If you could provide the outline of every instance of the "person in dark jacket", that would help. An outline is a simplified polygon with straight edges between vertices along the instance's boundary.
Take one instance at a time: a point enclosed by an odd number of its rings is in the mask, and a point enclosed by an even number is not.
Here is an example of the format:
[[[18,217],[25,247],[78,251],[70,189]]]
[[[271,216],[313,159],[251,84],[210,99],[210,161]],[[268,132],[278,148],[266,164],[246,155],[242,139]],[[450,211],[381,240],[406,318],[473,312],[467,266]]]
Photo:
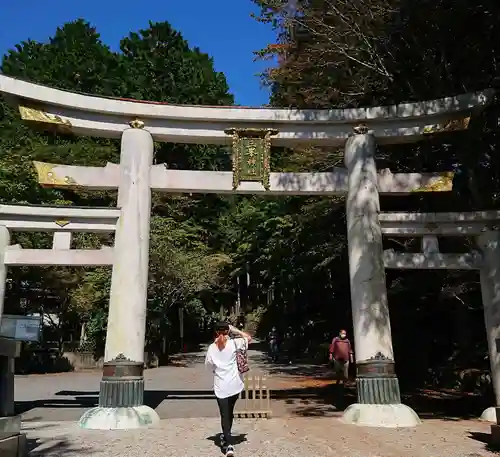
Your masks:
[[[269,353],[270,356],[274,363],[278,361],[279,348],[278,333],[276,327],[272,327],[272,328],[268,335]]]

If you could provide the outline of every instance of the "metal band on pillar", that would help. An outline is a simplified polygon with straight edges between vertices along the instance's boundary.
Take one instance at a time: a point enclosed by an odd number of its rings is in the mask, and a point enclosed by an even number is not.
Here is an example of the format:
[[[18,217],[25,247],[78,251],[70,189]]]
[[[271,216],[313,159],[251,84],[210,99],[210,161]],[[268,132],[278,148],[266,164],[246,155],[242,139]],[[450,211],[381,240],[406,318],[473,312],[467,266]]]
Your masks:
[[[401,403],[399,385],[395,370],[395,365],[394,361],[387,358],[380,351],[371,359],[357,363],[357,380],[356,378],[358,403],[373,404],[397,404]]]
[[[103,376],[101,382],[99,398],[99,407],[129,407],[138,406],[143,404],[144,390],[144,383],[143,372],[144,366],[143,362],[133,362],[126,358],[123,354],[119,354],[116,358],[103,364]]]

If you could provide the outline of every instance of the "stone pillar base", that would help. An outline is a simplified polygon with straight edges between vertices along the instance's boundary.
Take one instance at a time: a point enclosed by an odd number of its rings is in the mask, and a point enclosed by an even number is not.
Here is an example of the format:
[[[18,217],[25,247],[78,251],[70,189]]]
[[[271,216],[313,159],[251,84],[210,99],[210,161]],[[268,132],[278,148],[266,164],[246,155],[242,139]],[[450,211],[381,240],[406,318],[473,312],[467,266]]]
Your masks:
[[[493,448],[495,449],[499,449],[500,447],[500,425],[491,425],[491,436],[489,445]]]
[[[494,407],[490,407],[486,409],[485,409],[481,415],[480,420],[494,423],[496,424],[497,423],[497,419],[496,408]]]
[[[401,403],[399,384],[394,367],[394,361],[386,358],[381,354],[377,354],[374,358],[357,363],[357,380],[356,378],[358,403],[349,406],[344,412],[341,420],[345,423],[360,426],[393,428],[406,427],[415,427],[421,423],[417,414],[409,407]]]
[[[105,430],[126,430],[154,426],[158,424],[160,419],[155,410],[143,404],[144,389],[143,362],[130,361],[123,354],[119,354],[117,358],[105,363],[103,367],[103,375],[100,385],[99,406],[84,413],[79,421],[79,426],[84,429]]]
[[[393,404],[400,404],[401,402],[398,378],[394,376],[392,377],[385,376],[383,377],[369,377],[365,378],[359,377],[356,380],[358,403],[363,404],[380,404],[384,405]]]
[[[96,407],[91,409],[83,414],[78,423],[81,428],[95,430],[126,430],[158,426],[160,419],[155,410],[145,405],[131,407]]]
[[[119,354],[116,358],[104,363],[103,370],[103,376],[100,384],[99,407],[110,408],[119,408],[134,407],[143,405],[144,383],[143,373],[144,363],[129,360],[123,354]]]
[[[142,376],[135,378],[131,378],[119,377],[115,378],[111,377],[103,378],[100,383],[99,406],[106,408],[114,408],[133,407],[143,405],[144,387],[144,380]]]
[[[349,406],[344,412],[341,421],[347,424],[371,427],[397,428],[408,427],[414,427],[422,423],[413,409],[403,404],[363,404],[357,403]]]
[[[8,438],[2,439],[0,437],[0,455],[3,457],[27,457],[28,453],[27,442],[26,435],[20,434]]]
[[[26,436],[20,432],[21,430],[21,420],[20,416],[9,416],[7,417],[0,417],[0,456],[5,457],[24,457],[27,455]]]
[[[379,404],[384,405],[401,403],[399,384],[395,371],[394,361],[385,357],[381,353],[377,353],[374,357],[368,360],[357,362],[357,376],[356,380],[358,403],[363,404]]]
[[[0,439],[9,437],[14,435],[18,435],[21,431],[21,416],[6,416],[4,417],[0,416]]]

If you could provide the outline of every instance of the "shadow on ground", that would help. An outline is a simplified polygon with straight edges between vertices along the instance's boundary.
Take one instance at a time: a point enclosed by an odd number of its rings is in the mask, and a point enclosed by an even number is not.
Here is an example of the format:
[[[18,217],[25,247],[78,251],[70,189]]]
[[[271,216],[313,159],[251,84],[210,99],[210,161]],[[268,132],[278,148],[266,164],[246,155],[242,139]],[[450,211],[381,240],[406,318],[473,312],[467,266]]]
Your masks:
[[[472,394],[449,390],[416,389],[415,391],[402,394],[403,402],[414,409],[422,419],[437,419],[452,420],[477,419],[486,408],[490,406],[484,396],[477,394]]]
[[[246,441],[247,441],[246,434],[237,434],[232,436],[232,442],[231,444],[236,446]],[[221,450],[221,454],[223,454],[223,450],[221,449],[221,445],[220,434],[219,434],[207,437],[207,440],[212,441],[216,447],[217,447]]]
[[[71,455],[79,454],[86,455],[90,455],[92,451],[90,448],[79,448],[70,443],[67,439],[63,438],[56,439],[52,438],[47,440],[28,438],[27,441],[27,453],[29,457],[34,457],[55,456],[53,455],[62,456],[67,454],[65,453],[71,453]]]
[[[320,365],[311,363],[302,363],[298,364],[294,363],[290,364],[286,363],[279,363],[266,368],[269,374],[277,376],[285,375],[288,376],[295,376],[328,379],[333,379],[333,377],[330,370],[326,369],[324,365]]]
[[[335,391],[330,385],[328,389],[305,388],[280,389],[271,392],[272,400],[285,403],[293,414],[304,416],[323,416],[339,410],[331,405],[336,402]],[[70,399],[66,398],[55,398],[32,401],[22,401],[16,402],[16,414],[23,414],[35,408],[48,408],[52,409],[63,408],[91,408],[98,405],[99,391],[73,391],[67,390],[57,392],[56,396],[74,397]],[[144,394],[144,403],[155,410],[163,401],[174,400],[196,401],[205,400],[211,400],[215,398],[212,390],[147,390]]]
[[[323,378],[318,380],[314,386],[304,386],[302,381],[297,381],[297,387],[292,387],[295,381],[291,379],[287,381],[287,386],[273,390],[271,394],[273,401],[283,403],[287,414],[308,417],[337,416],[348,406],[356,401],[356,391],[354,385],[331,384]],[[451,420],[474,419],[478,417],[487,406],[481,396],[439,391],[420,390],[403,394],[403,402],[414,409],[422,419],[438,419]],[[99,393],[95,391],[68,391],[59,391],[56,395],[74,398],[59,398],[31,401],[16,401],[16,414],[22,414],[36,408],[89,408],[97,406]],[[163,401],[174,400],[196,401],[214,399],[213,390],[146,390],[144,396],[145,403],[155,410]]]
[[[271,393],[277,415],[294,415],[308,417],[339,416],[345,408],[356,401],[356,388],[354,384],[336,384],[331,370],[324,364],[302,363],[270,363],[265,354],[266,344],[258,341],[251,344],[251,364],[255,363],[256,370],[262,370],[270,374]],[[433,419],[456,420],[477,418],[489,404],[483,396],[448,390],[417,389],[403,393],[402,401],[416,411],[422,419]],[[36,408],[90,408],[98,405],[98,391],[75,391],[67,390],[57,392],[56,398],[32,401],[16,401],[16,414],[22,414]],[[156,410],[163,401],[174,400],[197,401],[214,399],[212,390],[146,390],[144,396],[145,404]],[[186,366],[203,362],[204,356],[203,352],[189,352],[176,355],[174,360]]]
[[[469,432],[468,436],[469,438],[482,443],[485,445],[485,450],[492,452],[494,452],[499,453],[500,449],[500,447],[491,444],[491,435],[490,433],[478,432]]]
[[[413,408],[418,414],[421,419],[439,419],[453,421],[468,419],[477,419],[485,408],[489,406],[481,395],[464,394],[459,392],[440,391],[423,389],[419,389],[411,392],[403,393],[402,398],[403,403]],[[320,416],[331,415],[336,416],[351,404],[356,402],[357,395],[355,385],[337,385],[327,384],[323,378],[317,382],[322,384],[315,386],[292,389],[278,390],[272,393],[274,398],[283,400],[287,404],[293,407],[289,409],[294,415],[307,416]]]
[[[354,383],[335,385],[335,377],[331,369],[325,364],[301,362],[283,363],[271,363],[266,359],[264,363],[264,369],[273,377],[281,380],[281,388],[273,392],[273,397],[282,400],[292,407],[288,409],[295,415],[308,416],[338,415],[341,411],[357,400],[356,387]],[[422,419],[437,419],[450,420],[477,419],[486,408],[490,406],[489,399],[482,395],[467,393],[449,389],[416,389],[402,391],[402,402],[413,408]],[[354,367],[351,368],[351,379],[355,377]]]

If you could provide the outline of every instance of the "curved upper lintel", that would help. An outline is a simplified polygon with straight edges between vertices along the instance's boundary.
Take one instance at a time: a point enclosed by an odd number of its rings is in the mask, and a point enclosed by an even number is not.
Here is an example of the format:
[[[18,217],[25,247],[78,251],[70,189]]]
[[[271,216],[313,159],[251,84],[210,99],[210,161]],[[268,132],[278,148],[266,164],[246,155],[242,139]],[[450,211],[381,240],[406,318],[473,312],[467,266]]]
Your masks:
[[[392,143],[416,141],[426,134],[449,129],[462,129],[467,127],[467,121],[461,126],[450,127],[450,123],[463,120],[493,101],[494,89],[430,101],[378,107],[352,109],[310,110],[264,108],[220,107],[181,105],[126,100],[85,95],[52,88],[5,76],[0,74],[0,92],[15,98],[18,105],[36,105],[41,112],[40,122],[59,123],[77,134],[104,137],[119,137],[133,119],[140,119],[157,141],[214,144],[229,144],[230,138],[224,131],[233,128],[274,128],[279,132],[272,140],[274,145],[285,146],[295,146],[306,143],[320,145],[342,145],[355,126],[364,123],[377,137],[380,143]]]

